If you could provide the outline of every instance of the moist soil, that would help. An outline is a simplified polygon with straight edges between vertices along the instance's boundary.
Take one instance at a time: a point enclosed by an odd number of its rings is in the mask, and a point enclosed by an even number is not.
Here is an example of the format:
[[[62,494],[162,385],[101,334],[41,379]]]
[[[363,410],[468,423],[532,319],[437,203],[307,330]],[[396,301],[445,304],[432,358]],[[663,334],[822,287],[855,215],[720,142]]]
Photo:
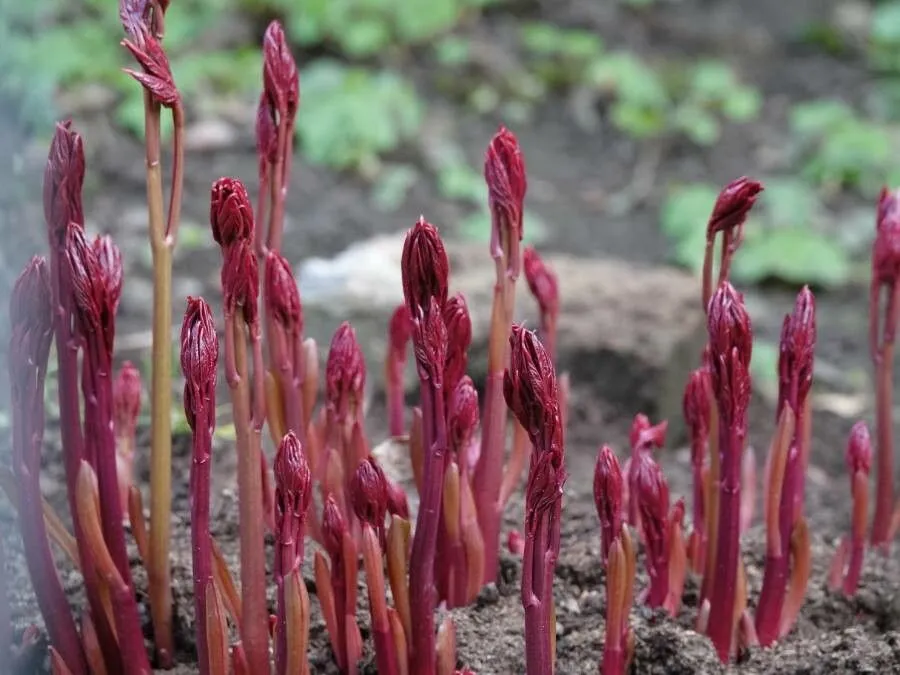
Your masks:
[[[777,149],[786,144],[785,119],[789,105],[801,100],[838,96],[856,104],[865,100],[874,83],[854,48],[839,57],[825,54],[795,39],[803,27],[854,4],[823,0],[662,2],[649,13],[633,13],[613,3],[590,0],[533,0],[516,3],[516,13],[491,11],[482,22],[464,29],[472,39],[494,50],[502,49],[520,19],[536,19],[598,31],[608,45],[660,56],[726,55],[744,79],[760,88],[766,100],[758,122],[726,129],[721,144],[706,150],[675,141],[638,144],[614,131],[600,106],[598,128],[588,131],[574,123],[571,105],[563,97],[538,107],[531,122],[515,127],[529,161],[529,205],[551,226],[545,249],[586,255],[607,255],[641,264],[664,262],[667,249],[657,227],[658,207],[668,184],[692,179],[724,183],[740,174],[759,175],[783,168]],[[843,447],[854,415],[872,418],[870,396],[851,412],[835,404],[815,410],[812,464],[807,477],[807,513],[813,535],[813,574],[798,625],[780,645],[743,654],[734,668],[747,673],[895,673],[900,663],[900,568],[896,556],[868,555],[860,590],[852,599],[825,590],[825,574],[838,541],[849,527],[849,482],[843,470]],[[599,561],[599,527],[591,496],[591,477],[598,444],[608,442],[623,453],[631,418],[604,397],[603,382],[581,381],[574,372],[561,552],[554,585],[558,622],[558,674],[596,673],[604,632],[605,576]],[[89,170],[85,202],[91,228],[113,233],[125,253],[127,281],[118,324],[120,358],[141,358],[149,325],[149,268],[145,237],[142,149],[134,140],[114,131],[103,108],[84,101],[68,105],[85,137]],[[310,166],[299,157],[290,193],[285,254],[293,260],[332,255],[360,238],[404,228],[423,212],[451,238],[465,210],[439,196],[431,180],[418,181],[398,215],[372,210],[365,181]],[[518,595],[521,561],[504,551],[498,583],[485,589],[473,606],[455,611],[459,661],[481,675],[524,672],[523,613]],[[0,126],[0,143],[21,158],[0,190],[0,226],[4,239],[0,291],[27,255],[41,251],[43,240],[39,187],[46,142],[31,141],[10,122]],[[865,288],[818,295],[820,322],[816,392],[853,399],[860,398],[859,372],[867,373]],[[714,673],[722,670],[707,639],[693,631],[698,583],[691,577],[686,586],[683,609],[675,620],[637,605],[630,615],[636,638],[634,673]],[[430,111],[422,138],[389,159],[414,164],[428,176],[431,138],[451,138],[476,162],[499,120],[476,116],[439,90],[428,75],[428,59],[401,65],[429,99]],[[175,438],[173,528],[173,585],[178,672],[194,672],[188,497],[189,442]],[[205,224],[209,184],[220,175],[242,176],[254,194],[256,167],[249,117],[241,111],[237,141],[226,150],[214,148],[187,153],[185,222]],[[222,441],[215,452],[212,532],[236,571],[238,554],[234,448]],[[4,575],[18,631],[38,618],[12,515],[3,502],[0,523],[8,559]],[[212,247],[178,252],[175,297],[202,293],[216,306],[219,253]],[[791,306],[791,290],[770,287],[749,293],[757,336],[777,338],[781,314]],[[304,573],[313,601],[310,652],[312,672],[337,673],[315,597],[315,586],[308,563]],[[57,432],[50,421],[42,489],[61,513],[66,509]],[[688,455],[678,438],[660,456],[674,497],[691,495]],[[761,582],[764,545],[759,518],[741,542],[754,606]],[[751,443],[763,452],[773,427],[774,412],[762,397],[756,397],[751,414]],[[61,578],[75,608],[85,607],[80,577],[60,559]],[[148,640],[150,635],[145,575],[133,551],[134,577]],[[384,437],[383,416],[376,399],[368,420],[373,441]],[[522,528],[523,508],[519,497],[506,510],[506,530]],[[146,452],[137,459],[137,476],[143,486],[148,483]],[[364,637],[368,638],[365,593],[361,591],[359,615]],[[367,638],[364,672],[376,672]],[[647,583],[641,556],[638,589]],[[40,672],[47,663],[35,663],[25,672]]]

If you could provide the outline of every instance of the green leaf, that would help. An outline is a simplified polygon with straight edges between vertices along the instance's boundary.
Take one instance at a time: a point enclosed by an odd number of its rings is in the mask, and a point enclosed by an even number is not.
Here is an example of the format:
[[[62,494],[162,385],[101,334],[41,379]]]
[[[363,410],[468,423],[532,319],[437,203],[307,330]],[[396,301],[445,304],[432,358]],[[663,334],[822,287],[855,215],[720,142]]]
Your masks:
[[[807,183],[796,179],[786,178],[779,178],[766,182],[765,190],[756,209],[765,211],[767,222],[777,227],[805,227],[817,220],[821,209],[819,197],[813,188]]]
[[[435,45],[435,56],[440,63],[447,66],[456,66],[468,63],[470,59],[471,43],[468,39],[457,36],[449,36],[437,41]]]
[[[844,125],[855,118],[853,111],[845,103],[835,100],[828,99],[799,104],[793,107],[790,114],[790,125],[793,132],[801,136],[808,137],[820,136]]]
[[[472,242],[490,242],[492,224],[489,211],[485,208],[463,219],[460,223],[458,229],[459,234],[464,240]],[[523,218],[523,243],[527,245],[539,245],[546,240],[548,232],[545,222],[534,213],[526,209]]]
[[[776,344],[768,340],[756,339],[753,344],[750,368],[754,389],[760,393],[768,400],[773,401],[777,399],[778,377],[778,366],[779,350]]]
[[[699,145],[709,146],[715,143],[720,137],[720,125],[715,116],[700,106],[686,105],[677,107],[674,117],[674,126],[683,131],[691,140]]]
[[[390,213],[397,211],[406,199],[408,193],[420,175],[414,166],[403,164],[387,167],[380,176],[378,181],[373,187],[371,196],[373,204],[381,211]]]
[[[748,238],[734,259],[732,276],[740,281],[754,283],[769,279],[775,279],[794,284],[808,283],[814,285],[828,287],[840,286],[848,281],[851,270],[850,262],[844,250],[839,243],[823,234],[804,227],[792,227],[766,230]]]

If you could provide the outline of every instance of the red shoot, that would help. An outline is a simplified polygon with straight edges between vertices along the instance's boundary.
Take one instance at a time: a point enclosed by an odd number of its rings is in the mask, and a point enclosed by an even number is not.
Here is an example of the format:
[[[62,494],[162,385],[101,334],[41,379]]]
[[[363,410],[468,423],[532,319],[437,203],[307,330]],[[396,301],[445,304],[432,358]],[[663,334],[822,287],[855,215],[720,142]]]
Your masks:
[[[248,194],[242,182],[233,178],[224,177],[217,180],[212,186],[210,206],[210,221],[214,240],[222,247],[228,247],[237,240],[252,238],[254,227],[253,214]]]
[[[640,413],[635,416],[630,433],[631,456],[625,466],[627,481],[625,493],[625,501],[627,505],[629,524],[636,528],[640,526],[640,511],[639,504],[640,496],[637,490],[637,476],[641,457],[650,453],[654,448],[658,449],[664,447],[668,425],[667,421],[663,421],[653,426],[646,415]]]
[[[292,643],[301,641],[301,636],[295,635],[288,630],[291,607],[290,591],[287,587],[289,577],[301,568],[304,555],[304,527],[312,495],[310,471],[300,439],[290,431],[281,442],[274,462],[275,484],[276,549],[275,564],[275,575],[278,592],[278,609],[276,629],[276,674],[287,675],[288,656]]]
[[[736,623],[735,606],[740,549],[739,538],[740,530],[741,474],[742,459],[747,431],[747,415],[751,391],[751,381],[749,367],[752,350],[752,335],[751,324],[741,296],[728,282],[723,282],[710,301],[708,319],[712,390],[717,404],[719,424],[719,450],[721,471],[719,489],[719,512],[714,583],[712,588],[708,632],[723,663],[729,658]]]
[[[527,186],[525,163],[517,139],[513,133],[502,125],[491,141],[485,154],[484,173],[489,193],[489,205],[492,216],[492,230],[491,249],[494,258],[506,257],[506,267],[507,273],[513,280],[519,277],[521,262],[519,252],[519,243],[523,237],[523,204]]]
[[[779,362],[779,426],[782,410],[789,408],[794,421],[789,438],[782,439],[787,443],[773,443],[773,455],[769,460],[769,479],[767,489],[776,493],[765,496],[768,504],[777,505],[777,525],[775,512],[768,513],[768,527],[778,529],[769,533],[764,579],[755,620],[757,634],[761,644],[766,647],[779,638],[783,621],[784,605],[789,577],[789,558],[791,538],[798,519],[802,517],[802,499],[806,470],[807,442],[802,432],[808,414],[807,397],[812,383],[816,329],[814,296],[805,286],[798,296],[793,312],[785,317],[781,335]]]
[[[210,489],[212,450],[212,438],[216,420],[216,388],[219,345],[211,310],[202,298],[189,298],[181,330],[181,366],[185,378],[184,399],[185,415],[193,434],[193,449],[190,481],[191,525],[194,601],[198,663],[201,675],[210,675],[215,672],[211,667],[212,657],[208,637],[214,626],[209,625],[211,608],[207,604],[207,589],[213,582],[213,569],[209,526],[210,512]]]
[[[868,479],[872,461],[872,453],[870,437],[867,425],[862,421],[858,421],[851,430],[846,452],[846,464],[850,479],[853,504],[850,536],[843,539],[833,562],[830,584],[833,588],[841,588],[844,594],[851,596],[855,594],[858,587],[864,560],[869,491]]]
[[[510,366],[504,375],[504,394],[507,404],[529,435],[533,448],[526,491],[525,518],[525,544],[521,594],[526,616],[526,666],[529,675],[551,675],[554,661],[549,619],[553,606],[552,582],[560,544],[560,523],[563,489],[566,478],[562,427],[559,408],[559,393],[554,370],[549,355],[534,333],[516,324],[510,337]]]
[[[667,482],[658,464],[648,455],[643,455],[639,460],[636,485],[641,513],[641,522],[646,551],[646,560],[650,582],[646,602],[652,608],[663,607],[668,597],[669,587],[670,542],[669,537],[669,490]]]
[[[407,233],[403,248],[401,264],[404,296],[412,318],[417,319],[421,313],[429,311],[432,297],[436,300],[438,308],[441,312],[447,302],[448,291],[449,261],[437,228],[421,217]]]
[[[132,40],[127,39],[122,41],[122,45],[128,49],[141,67],[141,72],[126,68],[125,71],[141,84],[158,104],[170,108],[180,107],[180,95],[174,81],[168,58],[158,38],[154,36],[148,26],[142,25],[134,35]]]
[[[872,271],[869,312],[870,318],[869,336],[871,353],[876,373],[877,478],[874,517],[871,535],[871,544],[879,547],[889,543],[892,513],[894,506],[894,471],[892,419],[893,411],[893,376],[894,346],[897,323],[900,316],[900,200],[900,193],[883,188],[880,196],[877,213],[876,234],[872,250]],[[885,296],[883,318],[879,318],[881,295]]]
[[[713,287],[712,276],[713,258],[715,238],[718,233],[722,233],[722,246],[718,285],[728,280],[730,271],[730,261],[743,240],[743,227],[749,213],[763,188],[762,183],[742,176],[728,184],[721,192],[718,197],[707,225],[706,244],[703,272],[703,310],[707,311]]]
[[[363,353],[350,323],[344,322],[339,327],[332,339],[326,365],[325,378],[326,401],[329,411],[340,425],[351,424],[361,416],[366,376],[366,367]]]
[[[266,257],[264,276],[264,299],[268,321],[268,340],[271,367],[280,393],[281,416],[285,425],[284,432],[293,431],[303,443],[306,436],[306,421],[303,414],[302,389],[305,376],[303,337],[303,316],[299,293],[290,264],[284,257],[270,249]]]
[[[468,363],[468,351],[472,338],[472,329],[470,316],[464,296],[460,293],[448,298],[444,308],[444,318],[448,335],[448,352],[445,373],[445,385],[449,396],[455,390],[456,386],[465,374]]]
[[[116,457],[120,499],[123,506],[127,504],[128,492],[133,480],[133,463],[135,448],[136,427],[141,408],[141,395],[142,385],[139,370],[129,361],[125,361],[113,383],[113,401],[114,423],[116,438]]]
[[[609,446],[605,445],[600,448],[596,462],[593,485],[594,502],[601,525],[601,556],[603,564],[607,564],[610,550],[615,539],[620,536],[623,523],[623,499],[624,481],[617,457]]]
[[[77,630],[56,570],[45,527],[39,480],[44,429],[44,386],[52,337],[52,316],[48,269],[44,258],[33,258],[18,278],[11,293],[9,314],[11,333],[8,351],[13,431],[13,468],[18,484],[18,508],[26,561],[41,612],[44,617],[51,643],[72,673],[87,673],[87,665]],[[0,601],[6,607],[5,597]]]

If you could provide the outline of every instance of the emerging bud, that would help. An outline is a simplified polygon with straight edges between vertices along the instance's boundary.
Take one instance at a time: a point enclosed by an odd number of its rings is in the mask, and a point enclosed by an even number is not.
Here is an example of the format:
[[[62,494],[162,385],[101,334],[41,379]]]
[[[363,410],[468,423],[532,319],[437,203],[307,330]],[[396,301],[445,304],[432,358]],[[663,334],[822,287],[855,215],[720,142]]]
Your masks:
[[[430,381],[436,386],[443,386],[447,360],[448,338],[446,327],[437,299],[431,296],[430,301],[430,307],[414,325],[414,352],[420,379]]]
[[[407,520],[409,519],[409,506],[407,496],[404,490],[399,485],[386,480],[387,496],[387,513],[392,516],[396,515],[401,518]]]
[[[744,305],[742,296],[727,282],[723,282],[710,301],[708,319],[709,342],[711,354],[711,382],[718,404],[723,423],[732,426],[745,418],[751,390],[749,367],[752,351],[752,331],[750,319]]]
[[[34,378],[34,369],[46,368],[53,334],[52,326],[53,322],[48,268],[44,258],[33,257],[16,280],[11,293],[9,315],[11,330],[8,358],[9,368],[14,400],[21,392],[16,391]]]
[[[364,356],[356,338],[355,332],[349,322],[343,322],[336,331],[332,339],[328,356],[325,375],[326,385],[326,399],[328,406],[334,410],[339,419],[345,419],[347,415],[361,407],[363,400],[366,375],[366,366]]]
[[[289,432],[281,441],[274,461],[275,487],[275,511],[277,532],[283,531],[284,518],[296,518],[302,523],[306,518],[312,495],[310,470],[300,441],[293,432]]]
[[[558,282],[556,274],[547,266],[533,247],[527,247],[523,253],[523,262],[524,272],[530,291],[538,303],[541,314],[553,317],[557,316],[559,312],[559,299]]]
[[[70,120],[56,125],[54,136],[51,143],[43,178],[43,206],[51,247],[61,247],[65,241],[65,233],[70,223],[83,224],[84,220],[82,201],[82,190],[85,172],[85,159],[81,136],[73,128]]]
[[[872,250],[872,266],[873,278],[878,284],[894,286],[900,276],[900,190],[890,191],[885,187],[880,194],[877,213],[876,234]]]
[[[144,86],[154,100],[159,104],[165,107],[172,108],[180,104],[180,95],[174,81],[167,55],[160,42],[152,33],[148,25],[142,23],[133,41],[127,39],[122,41],[122,45],[126,47],[137,61],[143,72],[139,72],[131,69],[123,70]]]
[[[350,500],[356,516],[362,521],[373,527],[377,532],[382,533],[384,528],[384,520],[387,509],[388,492],[386,479],[382,470],[373,457],[369,456],[359,464],[351,480],[350,489]]]
[[[520,271],[520,261],[518,257],[518,242],[522,240],[523,234],[522,220],[525,194],[527,189],[526,170],[524,160],[515,135],[502,125],[491,141],[485,154],[484,175],[489,190],[489,204],[492,214],[492,236],[491,245],[492,253],[496,258],[503,253],[505,243],[513,253],[513,258],[507,261],[509,271],[513,278],[517,278]]]
[[[594,502],[601,525],[601,544],[603,561],[607,560],[612,543],[621,532],[623,521],[623,494],[624,484],[623,477],[617,457],[609,446],[605,445],[600,449],[595,466],[593,488]]]
[[[347,531],[347,525],[333,494],[328,494],[325,500],[323,511],[322,527],[323,545],[332,561],[342,558],[343,538]]]
[[[402,281],[404,296],[412,317],[417,318],[421,313],[429,311],[432,297],[437,301],[438,311],[442,310],[447,301],[448,291],[449,261],[443,243],[435,226],[429,223],[421,216],[414,226],[408,231],[404,244],[401,261]]]
[[[465,374],[468,361],[467,352],[472,340],[472,329],[470,316],[464,296],[459,293],[447,299],[443,314],[448,336],[448,349],[445,373],[445,379],[446,385],[451,391]]]
[[[526,330],[521,324],[512,325],[510,340],[510,365],[504,373],[504,394],[507,404],[529,435],[536,452],[544,451],[553,446],[561,446],[562,432],[558,399],[559,395],[554,369],[549,356],[534,332]]]
[[[115,325],[115,299],[111,294],[94,250],[88,243],[81,226],[68,228],[65,254],[69,265],[77,322],[80,330],[85,336],[100,334],[104,342],[104,348],[111,357]]]
[[[815,299],[808,286],[804,286],[798,295],[792,314],[785,316],[781,334],[778,368],[779,376],[779,396],[778,411],[786,403],[791,405],[796,416],[800,414],[812,384],[816,335],[816,322]]]
[[[289,47],[281,24],[277,21],[272,21],[265,32],[263,42],[264,66],[263,70],[264,94],[281,117],[294,120],[299,102],[299,83],[297,67]]]
[[[237,240],[247,240],[252,239],[254,228],[253,212],[248,193],[242,182],[237,179],[224,177],[217,180],[212,187],[210,205],[210,222],[214,239],[221,247],[226,248]]]
[[[265,269],[265,299],[274,322],[282,327],[288,335],[297,336],[302,335],[303,327],[303,321],[302,310],[298,288],[289,262],[285,257],[274,251],[268,251]]]
[[[478,394],[473,382],[470,377],[464,375],[455,388],[449,406],[448,429],[449,445],[452,451],[458,455],[465,452],[472,440],[479,422]]]
[[[737,235],[732,243],[734,249],[740,242],[742,229],[748,214],[763,189],[762,183],[746,177],[741,177],[728,184],[720,193],[717,199],[707,225],[707,241],[712,240],[718,232],[722,232],[737,228]]]
[[[668,423],[665,420],[657,425],[651,425],[649,418],[645,415],[640,413],[635,416],[630,433],[630,443],[633,452],[639,452],[649,450],[653,448],[662,448],[665,444]]]
[[[122,365],[116,378],[113,383],[113,413],[116,432],[122,434],[134,435],[141,407],[141,394],[142,390],[140,373],[131,361],[126,361]]]
[[[109,235],[97,237],[93,243],[93,248],[104,285],[106,286],[113,312],[117,310],[123,286],[123,268],[121,252]]]
[[[864,421],[858,421],[851,429],[846,452],[846,466],[852,476],[860,472],[868,475],[871,467],[872,459],[872,452],[870,436],[868,428]]]
[[[690,374],[683,396],[683,416],[692,438],[704,438],[709,434],[710,411],[708,390],[709,384],[709,374],[707,370],[700,368]]]
[[[186,310],[183,320],[181,332],[181,367],[185,377],[184,404],[186,417],[193,430],[201,411],[210,416],[214,415],[209,399],[215,393],[219,347],[212,311],[203,298],[188,297]]]
[[[666,525],[669,513],[669,490],[667,482],[658,464],[648,455],[644,455],[640,460],[637,476],[638,503],[641,514],[641,523],[648,546],[655,548],[665,543],[667,531]],[[661,551],[665,551],[664,545]]]
[[[389,345],[391,350],[401,359],[405,359],[406,351],[412,332],[412,323],[408,308],[405,304],[401,304],[395,310],[391,317],[389,324]]]
[[[221,279],[226,314],[234,317],[240,309],[244,322],[249,325],[255,325],[258,319],[258,306],[259,284],[258,262],[249,240],[239,240],[226,249],[222,268]]]
[[[565,470],[563,449],[561,443],[544,448],[535,445],[532,455],[529,473],[526,486],[526,528],[529,534],[533,535],[541,516],[552,508],[561,500],[567,475]]]

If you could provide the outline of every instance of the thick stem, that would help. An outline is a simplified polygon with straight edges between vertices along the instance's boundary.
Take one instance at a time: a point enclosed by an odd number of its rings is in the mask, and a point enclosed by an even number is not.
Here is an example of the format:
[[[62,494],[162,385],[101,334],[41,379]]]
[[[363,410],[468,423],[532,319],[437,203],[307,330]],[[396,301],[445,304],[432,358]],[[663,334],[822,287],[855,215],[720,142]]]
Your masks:
[[[213,579],[209,525],[210,509],[210,473],[212,434],[215,418],[214,412],[204,409],[198,416],[198,423],[193,436],[193,455],[190,480],[191,506],[191,529],[195,622],[198,664],[201,675],[220,675],[210,670],[210,651],[208,639],[213,626],[208,625],[209,617],[207,602],[208,589],[212,587]]]
[[[171,519],[171,353],[172,347],[171,304],[172,250],[166,232],[160,151],[160,104],[145,90],[145,151],[149,233],[153,262],[153,319],[152,334],[150,498],[151,525],[150,540],[150,558],[147,562],[151,615],[159,660],[165,668],[172,665],[173,644],[171,624],[172,604],[169,562]]]
[[[704,565],[704,576],[701,591],[701,607],[704,600],[709,600],[715,581],[717,546],[713,543],[718,541],[719,518],[720,480],[721,473],[719,449],[720,440],[718,412],[715,404],[711,399],[710,403],[709,454],[710,462],[705,492],[707,509],[706,518],[706,557]]]
[[[741,483],[740,479],[741,453],[743,446],[743,437],[739,430],[730,429],[728,425],[722,424],[719,431],[719,450],[721,474],[721,482],[719,492],[719,516],[716,541],[715,581],[711,590],[708,634],[722,662],[727,662],[730,654],[734,627],[734,612],[737,584],[739,552],[740,502]]]
[[[16,474],[18,482],[19,520],[26,560],[37,600],[51,643],[75,675],[89,672],[74,620],[68,608],[68,602],[59,580],[47,538],[39,482],[40,455],[43,436],[43,383],[36,392],[29,392],[27,397],[31,400],[23,405],[13,403],[13,437]],[[6,590],[0,587],[0,604],[5,610],[0,632],[10,628]],[[7,658],[12,636],[10,632],[8,642],[4,634],[0,649]],[[34,417],[35,410],[40,417]]]
[[[403,436],[406,430],[404,417],[405,409],[405,401],[404,382],[405,360],[402,360],[389,348],[385,371],[386,392],[389,418],[389,432],[392,437],[398,437]]]
[[[877,459],[877,475],[875,509],[871,535],[871,544],[876,547],[887,544],[894,504],[894,493],[893,430],[893,379],[894,343],[885,341],[881,348],[881,357],[876,367],[877,386],[876,393]]]
[[[274,166],[272,166],[270,188],[271,209],[269,218],[267,244],[269,250],[280,251],[283,230],[284,206],[287,189],[285,182],[284,167],[285,139],[288,132],[286,118],[280,117],[278,125],[277,139],[278,149]]]
[[[412,642],[412,672],[423,675],[435,675],[435,644],[434,611],[437,594],[434,581],[434,568],[439,520],[441,509],[445,457],[448,450],[443,391],[431,382],[423,382],[422,393],[423,417],[426,422],[425,447],[425,461],[423,487],[413,540],[410,562],[410,600],[413,629]]]
[[[494,497],[494,486],[500,487],[502,478],[506,423],[506,410],[503,398],[503,373],[502,368],[499,372],[490,372],[487,377],[485,388],[485,413],[482,421],[481,452],[474,476],[473,485],[479,524],[485,544],[485,562],[483,583],[487,584],[496,580],[499,563],[500,520],[497,501]]]
[[[238,458],[238,476],[242,610],[242,641],[250,673],[268,673],[268,614],[265,592],[266,583],[262,481],[260,466],[260,431],[257,427],[251,408],[250,384],[245,331],[241,322],[235,317],[226,317],[226,331],[231,333],[232,360],[234,371],[228,379],[231,392]]]
[[[534,532],[526,534],[521,592],[523,606],[525,611],[526,671],[528,675],[552,675],[552,661],[550,633],[550,612],[546,601],[547,597],[546,588],[547,575],[546,571],[548,546],[551,538],[551,513],[548,509],[539,519]]]
[[[861,574],[864,559],[865,547],[865,535],[868,512],[868,475],[862,471],[858,471],[853,477],[853,505],[850,542],[849,561],[843,587],[844,593],[848,595],[855,594]]]

